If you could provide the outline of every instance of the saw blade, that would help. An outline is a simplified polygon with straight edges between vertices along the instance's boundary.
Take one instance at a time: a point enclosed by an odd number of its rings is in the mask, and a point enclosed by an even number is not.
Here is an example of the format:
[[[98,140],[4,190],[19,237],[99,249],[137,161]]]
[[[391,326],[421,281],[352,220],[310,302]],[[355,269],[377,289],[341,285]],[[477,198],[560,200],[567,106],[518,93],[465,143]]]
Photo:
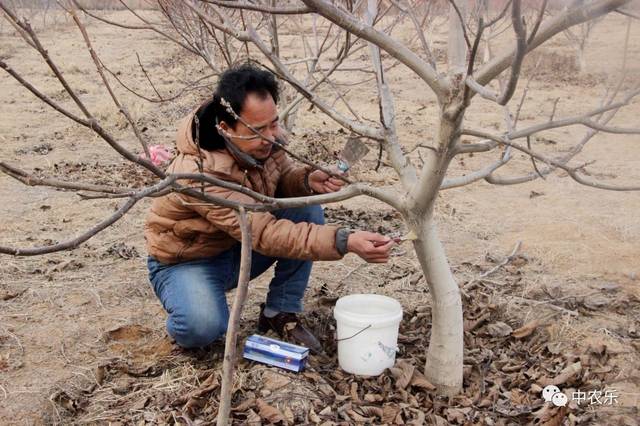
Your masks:
[[[349,138],[343,149],[340,154],[339,159],[340,157],[339,168],[344,172],[345,172],[361,159],[369,152],[369,148],[358,138]]]

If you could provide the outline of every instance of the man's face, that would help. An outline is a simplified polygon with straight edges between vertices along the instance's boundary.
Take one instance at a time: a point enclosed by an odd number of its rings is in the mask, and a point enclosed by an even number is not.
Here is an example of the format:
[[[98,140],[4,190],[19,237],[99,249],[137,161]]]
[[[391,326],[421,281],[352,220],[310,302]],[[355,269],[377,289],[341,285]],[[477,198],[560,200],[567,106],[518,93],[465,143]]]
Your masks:
[[[255,93],[249,93],[245,99],[240,117],[245,122],[268,138],[274,139],[280,136],[280,131],[277,107],[270,93],[265,97]],[[264,160],[268,158],[271,153],[273,147],[271,143],[257,135],[240,121],[235,124],[235,128],[221,124],[224,130],[232,136],[231,140],[240,150],[258,160]],[[251,137],[251,139],[246,139],[246,137]]]

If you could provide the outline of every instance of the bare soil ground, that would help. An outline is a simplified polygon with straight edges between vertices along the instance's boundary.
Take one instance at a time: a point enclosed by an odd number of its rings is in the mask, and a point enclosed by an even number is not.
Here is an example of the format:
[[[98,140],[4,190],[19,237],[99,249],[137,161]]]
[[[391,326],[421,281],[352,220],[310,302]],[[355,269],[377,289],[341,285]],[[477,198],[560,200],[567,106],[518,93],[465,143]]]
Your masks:
[[[237,423],[512,424],[637,424],[640,396],[640,292],[639,283],[640,194],[601,191],[580,186],[561,172],[518,186],[495,187],[484,182],[442,193],[438,206],[440,232],[456,276],[464,292],[466,335],[464,393],[450,400],[438,398],[421,375],[430,326],[430,296],[409,245],[400,246],[387,266],[370,265],[351,255],[339,262],[316,264],[307,295],[307,320],[327,344],[327,356],[312,357],[306,373],[294,374],[244,361],[239,364],[233,414]],[[2,257],[0,264],[0,424],[162,423],[209,424],[217,412],[222,345],[195,351],[181,351],[164,335],[165,314],[147,282],[142,225],[150,201],[143,201],[126,217],[76,250],[32,258]],[[41,103],[4,73],[0,81],[0,159],[44,175],[112,184],[145,185],[151,177],[126,164],[100,140]],[[559,98],[557,118],[597,107],[605,81],[613,79],[621,61],[624,20],[616,15],[597,26],[588,55],[590,74],[578,77],[567,42],[558,36],[525,65],[525,73],[537,72],[522,112],[522,126],[547,120],[554,99]],[[397,367],[377,378],[365,379],[345,374],[337,366],[331,309],[337,297],[358,292],[374,292],[399,298],[404,308]],[[70,238],[111,213],[120,203],[115,200],[80,201],[74,193],[25,186],[6,176],[0,176],[0,245],[31,246]],[[102,60],[135,88],[151,94],[134,56],[137,51],[160,91],[175,93],[185,82],[206,74],[206,67],[149,33],[128,31],[93,22],[88,29]],[[76,29],[61,21],[41,33],[49,51],[95,113],[128,147],[136,148],[133,137],[101,87]],[[400,135],[407,148],[434,140],[435,98],[401,66],[388,72],[397,101]],[[639,182],[638,136],[598,135],[578,159],[597,162],[587,169],[605,182]],[[117,90],[151,142],[172,146],[177,120],[208,94],[206,90],[192,92],[169,104],[149,104],[121,89]],[[70,106],[59,86],[32,49],[3,26],[1,57],[47,94]],[[328,160],[327,150],[338,149],[347,138],[327,117],[304,108],[292,138],[297,151]],[[358,199],[327,207],[327,221],[387,232],[403,230],[399,216],[370,200]],[[541,399],[540,387],[553,382],[566,392],[614,390],[618,400],[614,405],[584,403],[555,409]],[[242,337],[254,332],[259,303],[267,292],[267,275],[253,282],[242,324]],[[575,127],[546,132],[537,145],[550,152],[561,152],[583,135],[586,129]],[[493,129],[503,114],[480,99],[467,114],[469,127]],[[350,90],[347,96],[362,116],[376,119],[377,107],[371,84]],[[373,152],[354,173],[359,179],[389,183],[395,180],[389,167],[373,174],[376,161]],[[490,160],[490,154],[457,158],[449,173],[453,176],[468,173]],[[640,76],[640,32],[632,29],[629,76]],[[640,110],[637,103],[620,113],[613,123],[635,127]],[[501,174],[512,175],[532,171],[529,160],[521,156]],[[520,241],[519,253],[481,281],[478,277],[500,264]],[[339,74],[338,83],[353,83],[353,73]],[[122,12],[110,12],[109,16],[126,22],[129,18]],[[285,36],[282,49],[296,40]]]

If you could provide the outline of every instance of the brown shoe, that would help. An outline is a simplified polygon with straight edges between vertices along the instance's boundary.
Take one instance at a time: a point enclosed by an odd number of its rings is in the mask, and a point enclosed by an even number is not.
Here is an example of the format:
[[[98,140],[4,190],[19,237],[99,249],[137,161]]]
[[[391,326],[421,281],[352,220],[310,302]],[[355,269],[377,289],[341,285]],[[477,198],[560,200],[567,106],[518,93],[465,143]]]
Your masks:
[[[258,323],[258,329],[260,333],[265,333],[271,330],[275,331],[283,340],[291,341],[309,348],[314,353],[322,353],[323,349],[318,339],[306,328],[301,324],[300,320],[295,313],[288,313],[282,312],[271,318],[266,317],[263,312],[266,304],[261,304],[260,315]]]

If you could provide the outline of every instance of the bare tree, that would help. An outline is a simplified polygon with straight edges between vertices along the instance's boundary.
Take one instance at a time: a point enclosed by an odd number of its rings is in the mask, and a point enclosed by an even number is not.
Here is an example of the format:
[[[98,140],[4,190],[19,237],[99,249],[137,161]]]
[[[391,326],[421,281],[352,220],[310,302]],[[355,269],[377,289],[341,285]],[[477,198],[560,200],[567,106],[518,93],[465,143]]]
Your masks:
[[[603,17],[600,17],[595,19],[585,22],[572,28],[567,28],[564,32],[564,34],[574,48],[576,57],[576,65],[580,73],[584,74],[588,69],[587,65],[586,56],[585,56],[590,38],[596,25],[601,22]],[[584,0],[577,0],[574,5],[567,6],[570,7],[581,6],[588,2]]]
[[[212,0],[157,0],[163,22],[151,22],[136,14],[142,22],[138,29],[154,31],[203,59],[216,72],[239,61],[251,60],[273,71],[289,85],[284,115],[293,114],[302,101],[310,103],[348,131],[363,138],[380,149],[381,159],[398,175],[398,183],[384,188],[349,180],[350,186],[337,193],[298,199],[273,199],[207,175],[166,175],[162,170],[127,150],[104,129],[68,84],[30,27],[1,2],[3,12],[29,44],[39,52],[82,113],[77,115],[43,94],[3,60],[0,66],[42,101],[80,125],[90,128],[125,158],[155,173],[161,181],[151,187],[139,189],[100,187],[33,176],[13,165],[0,162],[0,169],[27,184],[55,186],[78,191],[91,191],[103,197],[118,197],[128,199],[115,215],[73,240],[51,246],[25,249],[0,247],[0,253],[31,255],[72,248],[114,223],[140,199],[175,191],[187,193],[205,202],[223,205],[239,210],[267,210],[343,200],[362,194],[380,200],[401,213],[409,230],[417,237],[412,244],[431,292],[432,324],[425,374],[442,395],[454,395],[461,390],[463,374],[463,320],[460,288],[452,273],[435,222],[434,207],[440,191],[482,181],[501,186],[542,178],[555,170],[563,170],[578,183],[600,189],[631,191],[640,187],[616,185],[591,179],[585,171],[586,165],[571,162],[597,133],[638,134],[640,129],[609,125],[616,113],[640,93],[638,85],[624,91],[625,71],[598,104],[575,116],[556,118],[556,104],[551,105],[548,119],[524,128],[517,128],[524,95],[513,109],[511,102],[521,77],[522,64],[527,54],[563,31],[599,18],[627,4],[630,0],[602,0],[572,5],[554,16],[545,18],[545,1],[525,24],[522,0],[507,1],[498,10],[472,14],[470,1],[449,0],[447,54],[444,64],[431,44],[427,24],[434,22],[423,2],[403,0],[384,2],[307,0],[286,2],[259,2]],[[402,66],[419,78],[437,99],[438,125],[428,131],[432,144],[421,144],[412,151],[398,135],[396,103],[387,75],[389,67]],[[365,119],[348,103],[348,97],[330,76],[345,71],[362,73],[362,80],[376,83],[380,115],[375,123]],[[561,156],[542,155],[533,142],[533,136],[545,130],[572,125],[585,126],[586,134]],[[467,127],[469,107],[479,96],[494,103],[496,109],[504,111],[505,121],[500,132]],[[503,52],[492,52],[481,61],[477,52],[493,26],[508,18],[511,46]],[[461,154],[496,153],[494,161],[465,176],[451,176],[447,173],[452,160]],[[219,185],[248,194],[257,201],[245,206],[206,196],[195,188],[204,184]],[[287,58],[285,49],[280,43],[282,31],[298,30],[307,57],[293,60]],[[532,172],[521,176],[505,176],[497,173],[514,158],[514,150],[528,155],[532,163]],[[347,57],[367,48],[371,67],[354,69]],[[405,40],[393,30],[405,23],[414,30],[414,37]],[[67,4],[90,50],[90,40],[76,12]],[[104,85],[109,88],[103,65],[96,54],[94,62]],[[113,101],[126,117],[126,110],[111,91]],[[333,100],[319,94],[320,87],[333,94]],[[349,116],[335,106],[337,101],[346,106]],[[296,158],[318,168],[323,168],[301,157]],[[221,411],[218,415],[222,425],[227,415]],[[228,385],[222,392],[225,399],[230,391]],[[463,144],[462,136],[475,140]],[[144,139],[134,130],[143,147]]]

